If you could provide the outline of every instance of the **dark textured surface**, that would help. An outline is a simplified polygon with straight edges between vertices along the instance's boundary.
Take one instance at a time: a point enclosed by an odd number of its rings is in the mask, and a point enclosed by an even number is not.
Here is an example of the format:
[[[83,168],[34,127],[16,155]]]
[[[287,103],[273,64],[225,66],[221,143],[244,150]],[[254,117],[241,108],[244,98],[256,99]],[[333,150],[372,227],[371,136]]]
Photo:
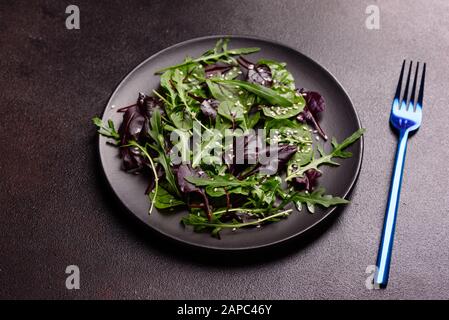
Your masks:
[[[0,298],[126,298],[149,299],[178,298],[215,298],[356,299],[449,298],[449,236],[449,205],[447,165],[449,143],[443,134],[447,129],[448,115],[447,85],[449,81],[449,4],[446,0],[432,1],[243,1],[126,1],[75,1],[81,11],[81,30],[68,31],[64,25],[66,3],[59,1],[4,1],[0,2],[0,130],[2,137],[0,148]],[[146,57],[171,44],[194,37],[212,34],[243,34],[260,36],[284,42],[320,62],[334,74],[348,91],[367,130],[363,168],[350,205],[323,233],[304,243],[294,243],[279,252],[231,259],[186,251],[164,241],[142,228],[124,212],[112,197],[99,173],[95,134],[89,118],[101,112],[109,96],[121,78]],[[389,288],[383,291],[370,291],[365,288],[365,268],[375,261],[396,140],[388,125],[388,111],[402,58],[425,60],[428,64],[423,126],[409,143]],[[81,268],[81,290],[70,291],[65,288],[65,267],[72,263]],[[365,8],[371,4],[380,5],[381,30],[371,31],[365,28]]]

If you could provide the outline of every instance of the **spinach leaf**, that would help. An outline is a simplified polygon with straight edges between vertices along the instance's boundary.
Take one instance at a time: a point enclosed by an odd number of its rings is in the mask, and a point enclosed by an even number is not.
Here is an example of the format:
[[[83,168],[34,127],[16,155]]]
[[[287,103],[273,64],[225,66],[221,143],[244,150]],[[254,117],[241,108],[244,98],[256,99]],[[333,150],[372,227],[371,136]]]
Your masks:
[[[234,122],[243,123],[243,129],[247,129],[245,115],[246,112],[240,102],[232,103],[234,102],[228,101],[224,101],[222,102],[221,102],[218,108],[218,113],[225,118],[232,121],[234,124]]]
[[[241,103],[239,104],[246,109],[248,109],[254,104],[256,96],[247,91],[242,89],[238,86],[223,82],[219,79],[210,78],[212,79],[206,80],[206,83],[213,97],[217,100],[221,102],[228,101],[237,102]],[[222,81],[227,81],[226,79]]]
[[[265,115],[265,116],[277,119],[287,119],[293,117],[297,115],[303,111],[305,105],[305,101],[302,95],[296,93],[296,92],[289,89],[286,89],[278,91],[273,89],[274,92],[284,99],[292,102],[292,105],[288,107],[283,107],[278,105],[268,106],[263,106],[262,109]]]
[[[155,190],[153,190],[149,195],[152,202],[154,202],[154,206],[158,209],[165,209],[180,206],[185,205],[185,203],[172,195],[167,190],[160,186],[156,194]]]
[[[290,90],[294,90],[296,89],[294,77],[292,75],[286,68],[286,63],[283,63],[271,60],[262,59],[258,61],[258,64],[266,65],[270,68],[272,75],[272,83],[273,81],[272,89],[278,89],[284,87]]]
[[[275,105],[284,107],[288,107],[292,106],[293,102],[285,98],[273,90],[260,85],[255,83],[249,83],[244,81],[238,80],[228,80],[212,79],[213,82],[228,84],[248,91],[263,99],[272,105]]]
[[[260,119],[260,111],[259,113],[258,111],[248,115],[248,119],[247,124],[248,129],[254,128],[256,126]]]
[[[272,119],[266,122],[265,130],[267,135],[267,141],[270,143],[281,143],[292,144],[300,146],[305,145],[311,145],[312,141],[311,134],[307,125],[302,124],[296,121],[292,121],[288,119]]]

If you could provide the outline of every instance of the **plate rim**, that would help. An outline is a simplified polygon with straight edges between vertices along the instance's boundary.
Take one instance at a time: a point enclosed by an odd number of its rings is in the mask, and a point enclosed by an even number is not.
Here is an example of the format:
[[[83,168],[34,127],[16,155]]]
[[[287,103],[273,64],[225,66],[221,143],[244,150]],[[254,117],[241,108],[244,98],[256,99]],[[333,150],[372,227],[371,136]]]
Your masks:
[[[181,243],[190,247],[211,250],[218,252],[235,252],[252,251],[280,245],[286,243],[307,233],[332,216],[335,210],[346,207],[347,205],[334,206],[327,211],[321,218],[306,228],[296,233],[278,240],[263,244],[246,246],[232,247],[220,247],[212,245],[198,243],[183,239],[175,235],[166,232],[145,222],[128,207],[120,198],[116,192],[107,176],[101,153],[101,135],[97,136],[97,150],[103,175],[114,195],[130,214],[146,226],[161,235],[177,242]],[[359,128],[363,128],[361,121],[353,102],[346,90],[334,75],[326,68],[321,64],[301,52],[295,48],[279,41],[257,36],[238,34],[229,34],[225,35],[210,35],[192,38],[171,45],[153,54],[141,62],[130,71],[120,80],[111,94],[101,114],[101,119],[103,120],[110,104],[117,92],[134,72],[149,61],[166,52],[181,46],[200,41],[223,38],[236,39],[246,39],[265,42],[280,46],[290,50],[301,56],[316,66],[329,75],[332,80],[344,94],[349,102],[350,107],[353,111]],[[364,134],[360,139],[360,155],[357,164],[356,171],[348,187],[341,198],[346,198],[351,194],[360,175],[364,153]]]

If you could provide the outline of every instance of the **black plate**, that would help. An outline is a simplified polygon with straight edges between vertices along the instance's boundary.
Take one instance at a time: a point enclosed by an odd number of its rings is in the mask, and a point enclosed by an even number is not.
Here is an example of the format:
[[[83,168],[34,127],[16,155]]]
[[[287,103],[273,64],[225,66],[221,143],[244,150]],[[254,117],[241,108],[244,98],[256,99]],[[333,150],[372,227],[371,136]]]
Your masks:
[[[233,231],[225,230],[221,232],[221,240],[215,239],[207,233],[194,233],[190,227],[183,228],[179,221],[186,212],[177,212],[169,215],[160,213],[155,210],[151,216],[148,215],[149,199],[143,194],[148,184],[144,177],[125,173],[120,168],[121,162],[116,148],[105,143],[107,139],[99,137],[99,147],[101,162],[107,179],[116,195],[128,210],[150,227],[171,238],[190,245],[211,249],[224,250],[240,250],[260,248],[279,243],[295,237],[316,226],[330,215],[335,208],[317,210],[313,215],[304,209],[300,212],[294,212],[285,220],[258,228]],[[323,128],[329,136],[335,136],[340,142],[361,127],[359,119],[348,95],[336,79],[325,69],[317,63],[292,48],[275,42],[251,37],[231,36],[230,47],[260,47],[261,51],[250,56],[251,61],[262,57],[286,62],[295,79],[298,87],[303,87],[320,92],[326,100],[327,109],[323,114],[321,122]],[[117,108],[135,103],[138,92],[150,93],[159,86],[159,77],[154,75],[155,70],[181,62],[187,55],[195,57],[210,49],[221,36],[213,36],[194,39],[174,45],[150,57],[129,73],[122,81],[112,95],[103,114],[103,120],[112,119],[118,127],[121,121],[122,114],[116,112]],[[322,167],[324,173],[319,182],[329,194],[346,197],[355,183],[361,166],[363,147],[362,138],[348,149],[353,153],[353,157],[348,159],[338,159],[342,166],[335,168]]]

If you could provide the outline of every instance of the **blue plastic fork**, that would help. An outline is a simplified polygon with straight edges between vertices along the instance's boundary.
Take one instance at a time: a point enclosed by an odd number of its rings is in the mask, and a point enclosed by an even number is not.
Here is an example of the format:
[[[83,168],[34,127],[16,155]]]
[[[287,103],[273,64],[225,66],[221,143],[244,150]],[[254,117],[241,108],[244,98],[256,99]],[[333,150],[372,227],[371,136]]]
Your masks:
[[[377,261],[377,271],[374,278],[374,284],[381,288],[385,288],[388,282],[395,227],[399,201],[401,184],[408,137],[411,132],[416,130],[420,127],[422,118],[422,111],[426,64],[424,63],[418,97],[415,105],[415,96],[419,67],[419,61],[417,64],[410,97],[408,101],[408,92],[412,68],[412,61],[410,64],[404,92],[400,100],[401,89],[405,65],[406,61],[404,60],[391,110],[390,121],[392,125],[399,133],[399,138],[390,188],[389,196],[381,239]]]

